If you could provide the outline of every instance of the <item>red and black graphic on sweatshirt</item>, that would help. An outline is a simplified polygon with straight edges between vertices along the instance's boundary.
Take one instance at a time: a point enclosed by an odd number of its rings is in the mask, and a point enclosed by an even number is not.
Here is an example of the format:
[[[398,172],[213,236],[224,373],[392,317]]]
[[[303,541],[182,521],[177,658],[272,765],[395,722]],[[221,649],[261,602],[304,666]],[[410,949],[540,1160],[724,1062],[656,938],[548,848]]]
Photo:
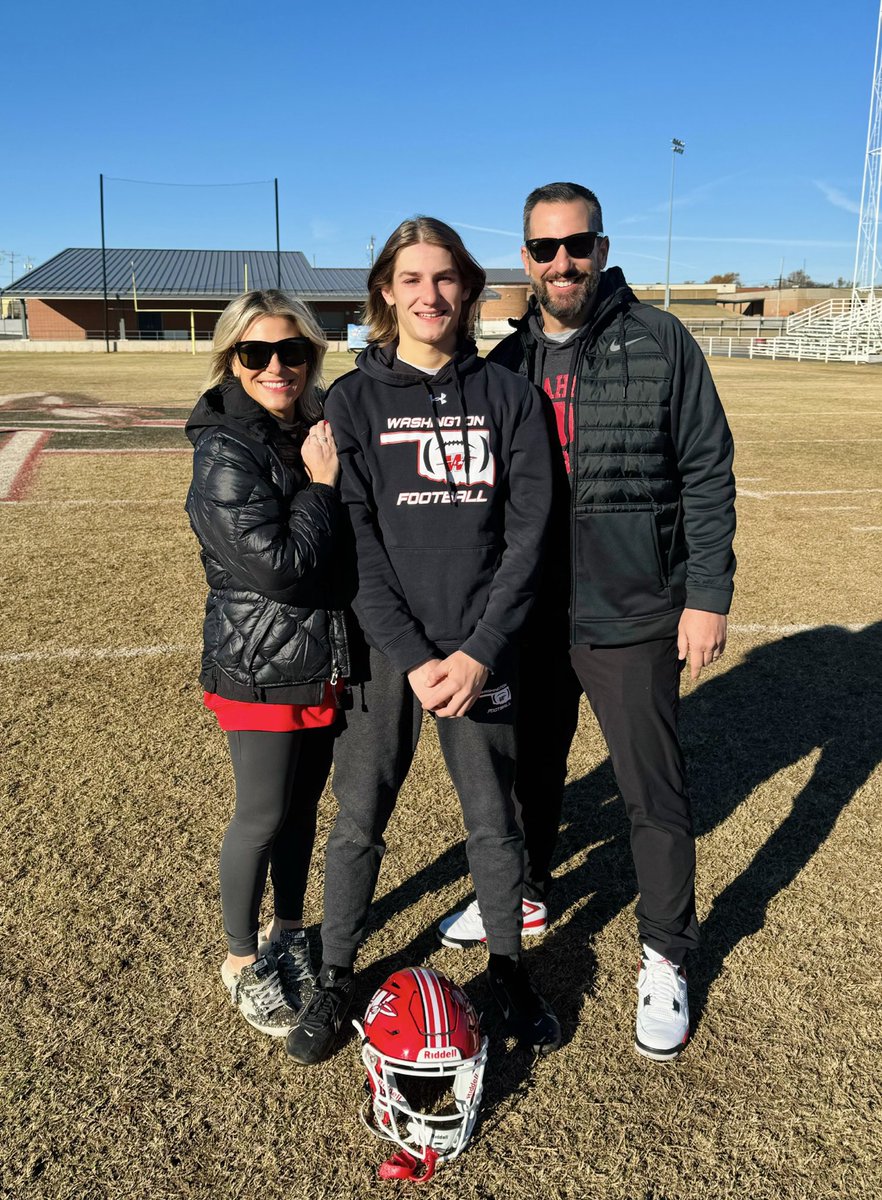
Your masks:
[[[574,426],[574,410],[573,403],[576,379],[575,373],[567,372],[546,376],[542,382],[542,387],[551,400],[554,410],[559,439],[567,472],[570,473],[570,462],[567,447],[572,439]]]

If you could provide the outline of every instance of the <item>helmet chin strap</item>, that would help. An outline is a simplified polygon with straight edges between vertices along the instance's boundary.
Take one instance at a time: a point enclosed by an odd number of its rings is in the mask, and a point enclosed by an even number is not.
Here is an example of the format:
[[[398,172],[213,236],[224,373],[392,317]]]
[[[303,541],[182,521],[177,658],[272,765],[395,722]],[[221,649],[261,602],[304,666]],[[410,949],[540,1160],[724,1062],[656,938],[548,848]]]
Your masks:
[[[378,1179],[383,1180],[399,1180],[417,1183],[425,1183],[434,1176],[438,1154],[429,1147],[425,1147],[425,1160],[419,1159],[405,1150],[401,1150],[390,1158],[378,1168]]]

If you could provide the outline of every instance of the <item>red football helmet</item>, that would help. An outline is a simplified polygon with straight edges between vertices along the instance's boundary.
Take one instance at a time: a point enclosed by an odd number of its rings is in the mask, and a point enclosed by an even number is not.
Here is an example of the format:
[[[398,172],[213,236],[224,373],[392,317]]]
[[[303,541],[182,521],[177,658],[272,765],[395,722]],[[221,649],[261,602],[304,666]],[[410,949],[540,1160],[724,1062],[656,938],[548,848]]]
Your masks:
[[[433,1168],[434,1162],[452,1160],[464,1150],[474,1128],[481,1099],[488,1041],[481,1037],[477,1014],[466,994],[443,975],[426,968],[411,968],[393,973],[373,995],[362,1024],[352,1021],[363,1040],[361,1053],[371,1094],[373,1122],[363,1111],[363,1120],[374,1133],[394,1142]]]

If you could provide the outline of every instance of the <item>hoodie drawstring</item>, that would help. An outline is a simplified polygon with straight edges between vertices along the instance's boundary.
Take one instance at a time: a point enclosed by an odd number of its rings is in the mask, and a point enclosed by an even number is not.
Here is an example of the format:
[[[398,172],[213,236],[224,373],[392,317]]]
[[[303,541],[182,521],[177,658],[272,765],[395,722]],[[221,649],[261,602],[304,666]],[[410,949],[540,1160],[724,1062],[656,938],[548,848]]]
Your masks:
[[[447,490],[453,504],[459,504],[456,485],[450,465],[433,395],[434,381],[425,380],[425,385],[427,390],[432,424],[444,468]],[[468,486],[470,477],[471,453],[468,433],[467,414],[461,385],[455,363],[453,363],[452,381],[457,397],[461,415],[464,471],[466,487]]]
[[[455,360],[453,366],[453,381],[459,403],[462,424],[465,485],[468,486],[470,481],[470,472],[471,456],[467,414],[464,395]]]
[[[424,380],[427,393],[432,425],[444,470],[446,487],[452,503],[456,504],[456,489],[448,459],[446,447],[438,419],[433,393],[434,383],[428,380]]]

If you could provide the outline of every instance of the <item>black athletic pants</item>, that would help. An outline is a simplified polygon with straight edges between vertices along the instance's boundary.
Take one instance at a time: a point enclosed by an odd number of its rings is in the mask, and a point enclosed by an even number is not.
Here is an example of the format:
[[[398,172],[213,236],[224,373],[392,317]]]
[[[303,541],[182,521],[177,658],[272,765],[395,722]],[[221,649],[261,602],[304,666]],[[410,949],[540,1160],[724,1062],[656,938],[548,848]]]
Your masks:
[[[324,917],[322,928],[323,962],[344,967],[352,966],[364,931],[385,848],[383,834],[413,760],[424,713],[407,680],[384,655],[371,648],[368,681],[353,688],[353,703],[335,744],[333,785],[340,809],[328,843],[325,872]],[[480,698],[464,718],[437,718],[437,729],[443,757],[462,806],[467,833],[466,850],[487,933],[488,949],[495,954],[514,954],[520,952],[522,915],[523,839],[516,820],[512,796],[515,743],[512,688],[508,680],[490,679]]]
[[[579,690],[584,690],[603,732],[631,827],[631,844],[640,895],[636,910],[641,940],[678,964],[698,944],[699,934],[694,898],[695,848],[689,799],[677,726],[681,664],[675,637],[628,646],[573,646],[568,657],[525,649],[518,721],[518,768],[516,784],[518,807],[526,836],[525,895],[540,900],[548,893],[551,859],[558,832],[566,757],[577,720]],[[545,681],[545,688],[525,686],[531,675]]]
[[[236,782],[236,807],[225,833],[220,858],[220,879],[223,916],[229,952],[237,957],[257,953],[259,913],[269,867],[273,884],[275,916],[288,920],[301,920],[309,866],[315,837],[317,807],[331,767],[334,730],[330,728],[289,732],[240,731],[227,733]]]

